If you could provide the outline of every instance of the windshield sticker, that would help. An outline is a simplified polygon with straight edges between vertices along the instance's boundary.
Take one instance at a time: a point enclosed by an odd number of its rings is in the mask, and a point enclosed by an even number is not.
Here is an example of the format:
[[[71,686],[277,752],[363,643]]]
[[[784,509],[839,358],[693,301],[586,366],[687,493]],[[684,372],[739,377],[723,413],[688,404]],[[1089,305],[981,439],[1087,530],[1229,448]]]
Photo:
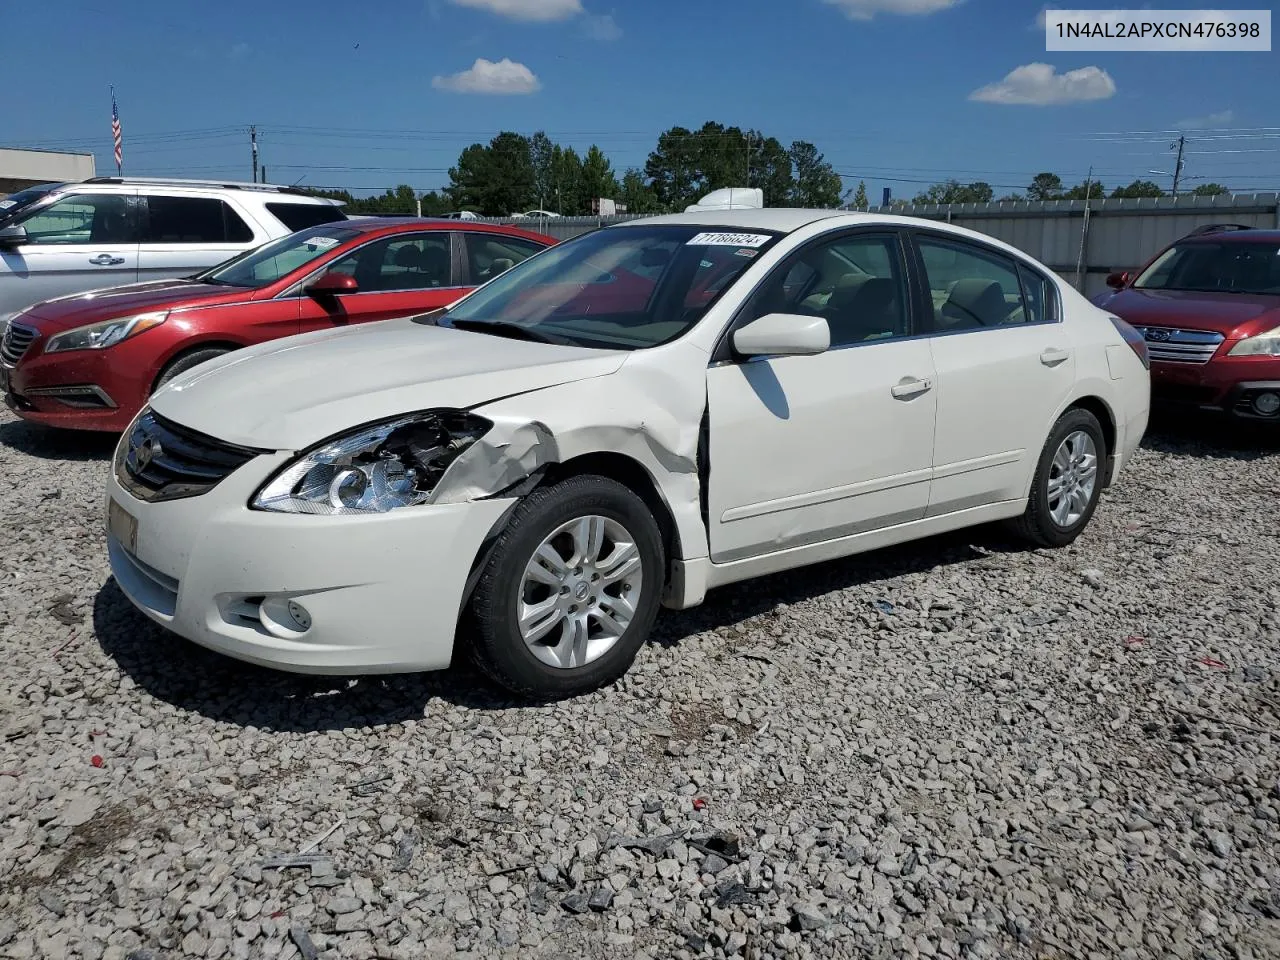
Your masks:
[[[772,238],[768,235],[733,233],[701,233],[688,240],[687,245],[728,246],[757,248],[762,246]]]
[[[9,208],[15,205],[17,201],[9,200],[0,200],[0,210]]]
[[[307,246],[314,249],[327,249],[336,245],[340,242],[336,239],[327,237],[314,237],[307,241]]]
[[[759,252],[758,250],[750,249],[738,249],[735,253],[736,256],[751,258],[756,256]]]

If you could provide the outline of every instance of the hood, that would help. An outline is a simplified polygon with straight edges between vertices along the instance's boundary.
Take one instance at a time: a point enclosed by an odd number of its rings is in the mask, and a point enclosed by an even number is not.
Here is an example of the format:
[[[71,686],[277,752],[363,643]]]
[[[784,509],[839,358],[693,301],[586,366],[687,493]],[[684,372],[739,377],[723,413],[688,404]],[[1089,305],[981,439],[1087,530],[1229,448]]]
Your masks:
[[[160,415],[205,434],[234,444],[267,449],[297,450],[358,425],[433,407],[466,408],[504,397],[615,372],[627,357],[625,352],[543,344],[457,330],[401,319],[317,332],[263,343],[203,364],[177,378],[153,397],[152,406]]]
[[[199,283],[181,279],[166,279],[89,291],[39,302],[23,312],[23,320],[39,321],[37,325],[48,333],[150,311],[225,302],[239,302],[249,299],[255,291],[249,289]]]
[[[1109,295],[1099,296],[1095,302],[1102,309],[1114,313],[1133,326],[1157,326],[1218,332],[1230,339],[1254,335],[1280,324],[1280,296],[1275,296],[1187,291],[1148,290],[1128,288]]]

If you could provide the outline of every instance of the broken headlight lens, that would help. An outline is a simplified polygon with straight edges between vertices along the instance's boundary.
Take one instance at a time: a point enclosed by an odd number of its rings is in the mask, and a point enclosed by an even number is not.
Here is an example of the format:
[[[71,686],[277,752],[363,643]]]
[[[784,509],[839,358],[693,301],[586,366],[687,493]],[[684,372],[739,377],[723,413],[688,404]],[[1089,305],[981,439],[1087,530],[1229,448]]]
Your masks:
[[[360,428],[330,440],[297,458],[276,474],[260,489],[251,502],[251,508],[278,512],[326,515],[375,514],[427,502],[441,477],[454,460],[492,427],[489,421],[463,411],[438,409]]]

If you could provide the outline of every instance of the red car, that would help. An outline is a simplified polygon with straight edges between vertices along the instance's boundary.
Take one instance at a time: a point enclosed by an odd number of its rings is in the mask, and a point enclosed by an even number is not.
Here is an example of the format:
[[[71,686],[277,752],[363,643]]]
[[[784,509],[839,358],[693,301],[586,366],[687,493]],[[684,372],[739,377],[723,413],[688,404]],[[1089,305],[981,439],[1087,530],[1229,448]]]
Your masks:
[[[1111,274],[1107,282],[1115,291],[1095,297],[1094,304],[1121,317],[1144,335],[1151,358],[1152,403],[1183,406],[1280,427],[1280,230],[1259,230],[1224,225],[1204,228],[1170,245],[1138,272]]]
[[[21,418],[53,426],[122,432],[154,390],[171,378],[219,354],[255,343],[339,325],[410,316],[446,306],[471,289],[556,242],[550,237],[508,226],[406,218],[362,218],[318,225],[263,245],[192,277],[122,286],[44,301],[12,317],[0,341],[0,387],[10,408]]]

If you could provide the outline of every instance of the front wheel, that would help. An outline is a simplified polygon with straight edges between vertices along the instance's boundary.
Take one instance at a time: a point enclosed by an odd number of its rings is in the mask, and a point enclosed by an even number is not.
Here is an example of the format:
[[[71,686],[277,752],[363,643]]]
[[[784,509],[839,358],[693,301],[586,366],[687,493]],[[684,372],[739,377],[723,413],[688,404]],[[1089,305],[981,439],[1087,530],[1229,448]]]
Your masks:
[[[1036,545],[1046,547],[1063,547],[1074,541],[1088,524],[1097,506],[1103,485],[1103,467],[1108,457],[1102,428],[1095,416],[1087,410],[1076,408],[1066,412],[1054,425],[1040,457],[1025,513],[1013,524],[1018,533]]]
[[[578,476],[535,491],[521,503],[496,542],[470,603],[478,634],[470,652],[480,668],[495,681],[521,696],[552,698],[577,695],[611,683],[626,673],[651,630],[659,609],[665,570],[663,543],[659,527],[645,502],[625,486],[601,476]]]

